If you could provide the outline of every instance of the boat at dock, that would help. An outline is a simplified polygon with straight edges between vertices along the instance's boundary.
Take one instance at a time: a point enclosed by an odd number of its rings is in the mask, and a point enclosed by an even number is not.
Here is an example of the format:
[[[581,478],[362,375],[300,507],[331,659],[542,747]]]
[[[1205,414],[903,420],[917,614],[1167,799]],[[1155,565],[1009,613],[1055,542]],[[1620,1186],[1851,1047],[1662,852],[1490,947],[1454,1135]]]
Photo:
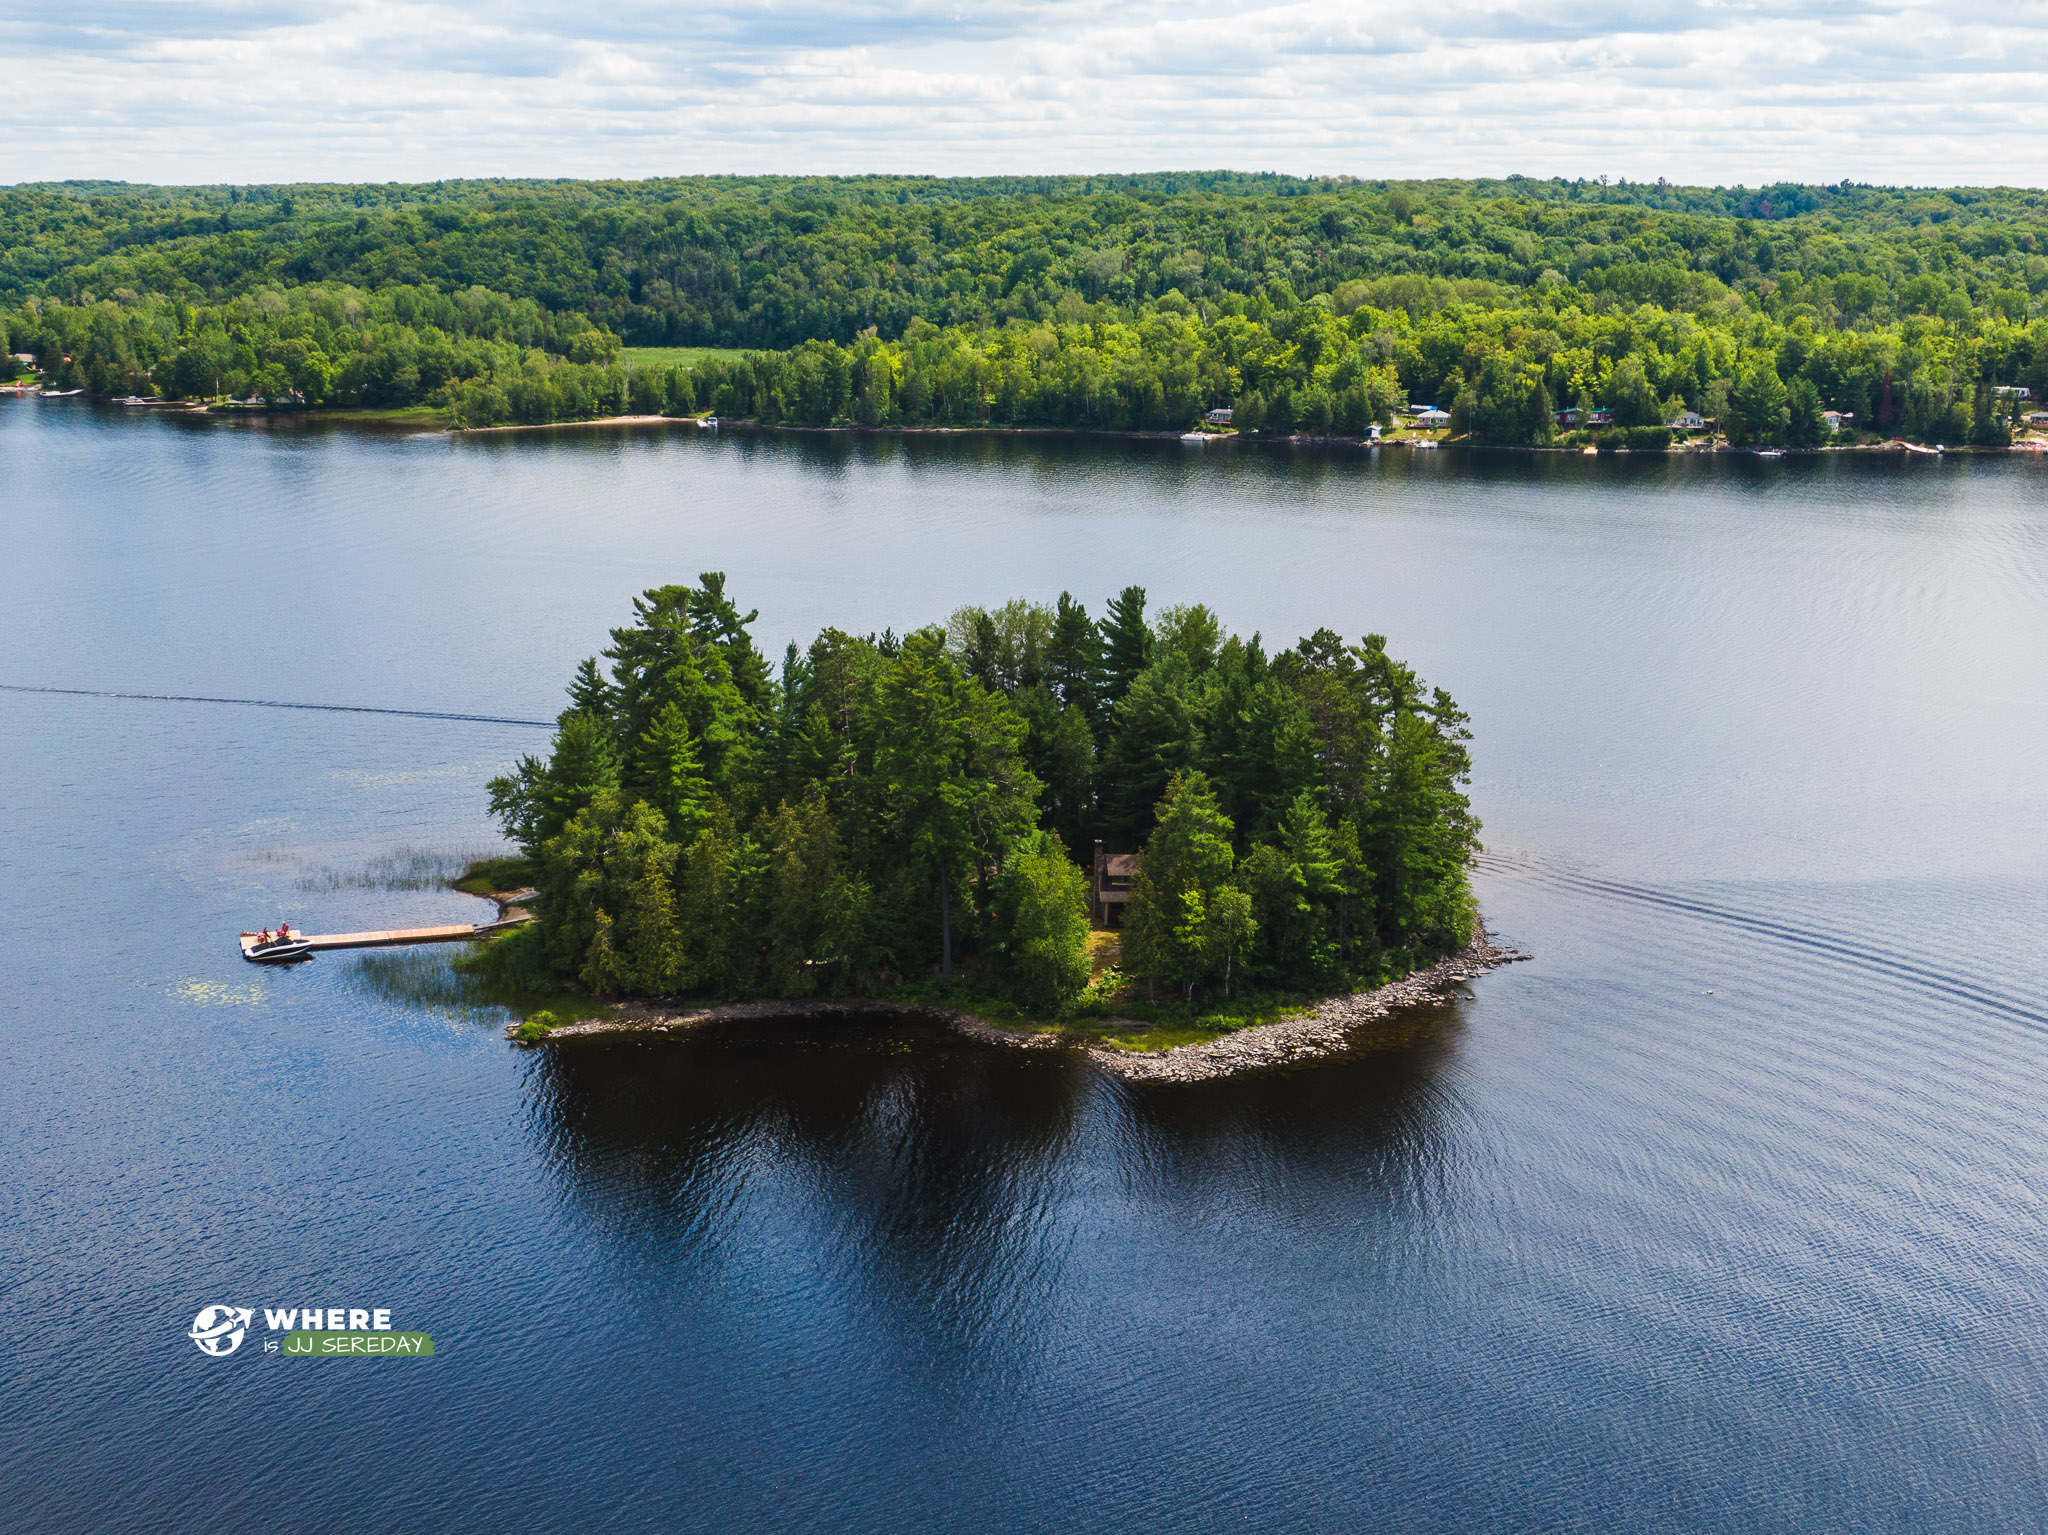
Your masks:
[[[482,924],[456,924],[422,928],[377,930],[335,934],[293,934],[289,940],[264,943],[260,932],[243,932],[238,939],[243,957],[253,963],[274,963],[283,960],[304,958],[326,950],[381,948],[430,943],[460,942],[494,935],[530,921],[530,914],[508,904],[499,920]]]
[[[260,935],[244,934],[242,948],[245,959],[253,963],[265,964],[288,963],[311,958],[313,950],[313,944],[302,935],[281,939],[274,938],[267,942],[249,942]]]

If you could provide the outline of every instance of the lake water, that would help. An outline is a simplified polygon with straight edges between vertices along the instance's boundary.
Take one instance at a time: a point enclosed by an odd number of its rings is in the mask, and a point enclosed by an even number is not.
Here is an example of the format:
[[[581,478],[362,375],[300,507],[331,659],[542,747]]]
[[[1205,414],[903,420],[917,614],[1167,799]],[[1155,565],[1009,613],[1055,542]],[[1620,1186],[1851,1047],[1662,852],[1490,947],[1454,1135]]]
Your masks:
[[[586,430],[474,439],[278,429],[22,400],[0,405],[0,683],[550,718],[567,675],[646,586],[724,569],[770,653],[822,626],[907,629],[971,600],[1106,596],[1130,581],[1285,644],[1309,628],[1378,632],[1473,714],[1489,921],[1535,955],[1309,1069],[1191,1088],[1129,1089],[1064,1056],[1014,1055],[904,1028],[751,1027],[683,1042],[519,1051],[499,1017],[411,1001],[447,958],[331,955],[283,973],[244,966],[231,935],[280,915],[315,930],[476,917],[478,902],[405,883],[409,869],[494,844],[481,785],[545,733],[512,725],[0,692],[1,1266],[0,1523],[22,1530],[1557,1531],[2033,1530],[2048,1523],[2048,463],[1196,452],[1170,443],[730,437]],[[185,1334],[212,1304],[381,1308],[436,1341],[432,1360],[301,1363],[244,1347],[210,1359]]]

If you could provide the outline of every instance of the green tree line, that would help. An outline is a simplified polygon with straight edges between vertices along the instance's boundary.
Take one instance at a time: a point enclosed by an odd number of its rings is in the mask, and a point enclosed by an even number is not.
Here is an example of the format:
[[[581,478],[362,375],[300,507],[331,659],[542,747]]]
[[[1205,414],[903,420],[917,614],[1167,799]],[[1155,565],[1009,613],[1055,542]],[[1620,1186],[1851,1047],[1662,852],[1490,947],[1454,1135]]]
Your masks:
[[[1050,1017],[1071,1009],[1090,981],[1088,883],[1074,851],[1143,850],[1126,922],[1125,967],[1140,984],[1185,1002],[1245,989],[1330,990],[1402,972],[1470,941],[1477,920],[1466,876],[1478,829],[1464,792],[1470,769],[1466,716],[1369,637],[1350,645],[1327,629],[1272,657],[1197,605],[1148,615],[1144,590],[1128,587],[1096,619],[1074,598],[959,610],[945,626],[859,637],[830,628],[771,668],[719,574],[646,592],[603,655],[580,666],[548,755],[527,757],[490,786],[492,809],[538,870],[540,922],[501,941],[497,962],[574,978],[596,993],[798,997],[877,990],[940,974]]]
[[[1827,407],[1888,435],[1996,443],[2011,424],[2011,385],[2048,395],[2048,200],[2035,191],[1782,186],[1755,191],[1549,181],[1369,183],[1216,175],[1025,179],[708,178],[630,183],[449,183],[420,187],[133,188],[114,185],[16,187],[0,194],[0,327],[64,383],[106,392],[257,395],[318,405],[443,404],[472,424],[698,409],[799,425],[998,425],[1180,430],[1217,405],[1266,433],[1358,432],[1406,401],[1453,410],[1455,430],[1500,443],[1545,442],[1561,408],[1609,409],[1618,427],[1653,428],[1679,407],[1716,418],[1738,442],[1810,442]],[[635,370],[616,362],[620,345],[754,348],[748,360]]]
[[[978,327],[1045,318],[1069,295],[1130,309],[1176,290],[1194,302],[1334,291],[1350,280],[1391,275],[1480,280],[1519,290],[1555,274],[1575,286],[1668,307],[1694,307],[1728,288],[1787,318],[1804,305],[1848,319],[1884,311],[2028,307],[2048,288],[2047,195],[2031,190],[1779,186],[1755,190],[1528,180],[1392,183],[1213,174],[1078,178],[689,178],[632,182],[451,182],[426,185],[145,188],[100,183],[0,189],[0,300],[37,295],[78,303],[127,291],[205,301],[291,286],[487,288],[553,311],[578,310],[632,344],[786,348],[812,338],[848,342],[868,327],[893,338],[912,321]]]

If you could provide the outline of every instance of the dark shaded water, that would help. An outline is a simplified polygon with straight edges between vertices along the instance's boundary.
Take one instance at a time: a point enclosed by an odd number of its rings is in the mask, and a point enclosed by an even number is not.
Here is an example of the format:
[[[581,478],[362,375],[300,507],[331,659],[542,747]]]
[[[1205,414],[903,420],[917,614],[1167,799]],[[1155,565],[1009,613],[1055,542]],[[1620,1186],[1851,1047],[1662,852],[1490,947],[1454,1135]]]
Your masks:
[[[1070,589],[1094,602],[1131,579],[1281,642],[1314,625],[1380,632],[1474,714],[1490,920],[1537,955],[1307,1071],[1180,1090],[1127,1090],[1070,1059],[998,1053],[906,1026],[761,1028],[538,1054],[508,1048],[493,1017],[404,1003],[375,963],[333,955],[282,974],[242,966],[229,935],[280,913],[318,929],[472,914],[475,902],[407,885],[408,856],[489,846],[480,784],[541,733],[503,726],[0,693],[0,937],[7,1047],[0,1060],[1,1488],[18,1529],[1962,1530],[2043,1528],[2048,1417],[2048,943],[2048,464],[1193,455],[1172,445],[724,439],[585,432],[474,441],[252,430],[24,402],[0,405],[0,683],[287,698],[547,718],[566,674],[645,585],[725,568],[769,649],[824,624],[905,629],[969,600]],[[207,1304],[377,1306],[437,1341],[432,1361],[299,1363],[259,1351],[209,1359],[184,1334]]]

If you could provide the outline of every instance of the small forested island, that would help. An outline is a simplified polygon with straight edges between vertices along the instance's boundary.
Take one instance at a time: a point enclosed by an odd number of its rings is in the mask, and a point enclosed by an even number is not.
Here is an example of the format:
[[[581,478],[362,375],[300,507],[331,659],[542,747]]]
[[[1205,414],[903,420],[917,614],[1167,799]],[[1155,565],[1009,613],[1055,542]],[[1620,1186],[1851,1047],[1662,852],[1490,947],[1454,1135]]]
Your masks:
[[[1125,588],[1097,620],[1074,598],[960,609],[945,625],[862,637],[830,628],[771,667],[718,573],[644,593],[604,654],[579,666],[548,757],[528,757],[490,785],[491,808],[522,853],[538,921],[490,941],[464,964],[503,985],[538,993],[568,982],[590,997],[799,1002],[850,996],[935,1005],[1019,1032],[1057,1026],[1092,1043],[1156,1050],[1296,1014],[1318,998],[1347,997],[1468,951],[1480,931],[1467,873],[1479,829],[1464,792],[1470,769],[1467,716],[1369,635],[1351,645],[1326,628],[1273,656],[1198,605],[1147,613],[1143,588]],[[543,1010],[520,1031],[543,1038],[556,1020]]]
[[[374,412],[461,428],[710,413],[772,426],[861,429],[1048,429],[1361,438],[1378,426],[1500,447],[1869,446],[1892,440],[1998,448],[2048,428],[2048,194],[2028,189],[1785,184],[1754,188],[1572,180],[1369,181],[1210,172],[1078,177],[694,177],[625,182],[451,181],[419,185],[140,186],[67,182],[0,189],[0,350],[49,390],[221,408]]]

